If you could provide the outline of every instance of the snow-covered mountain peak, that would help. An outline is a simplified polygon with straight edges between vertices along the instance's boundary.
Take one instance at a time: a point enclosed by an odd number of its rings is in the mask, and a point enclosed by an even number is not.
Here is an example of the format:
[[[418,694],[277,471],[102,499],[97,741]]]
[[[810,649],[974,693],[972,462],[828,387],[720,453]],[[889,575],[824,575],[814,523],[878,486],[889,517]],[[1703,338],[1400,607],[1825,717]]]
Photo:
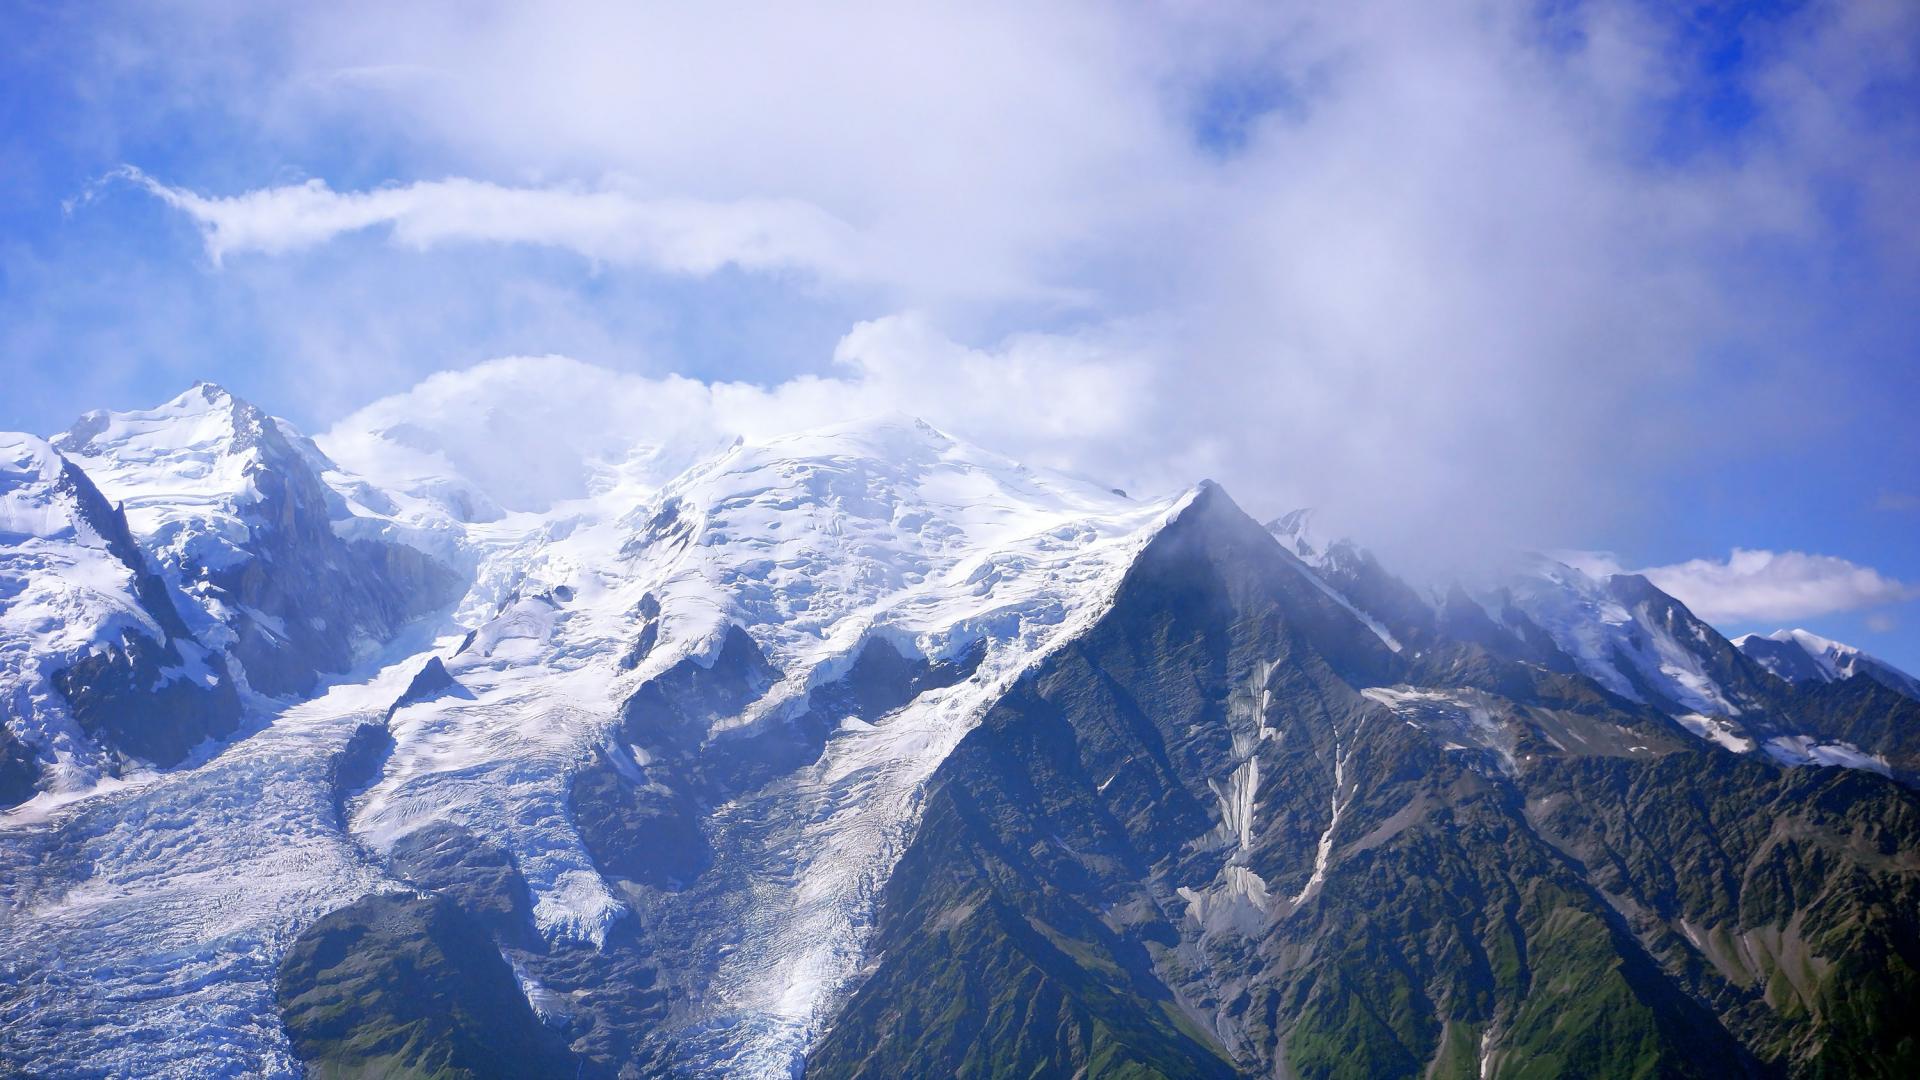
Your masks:
[[[452,570],[376,528],[356,530],[346,501],[322,477],[338,469],[293,427],[213,383],[202,382],[153,409],[90,412],[51,443],[89,476],[102,495],[121,507],[134,540],[188,604],[180,609],[190,631],[205,646],[234,652],[251,687],[269,694],[306,693],[320,671],[340,672],[422,606],[437,606],[454,587]],[[332,477],[352,491],[355,479],[341,474]],[[271,572],[281,566],[301,568],[298,573]],[[369,501],[384,501],[369,489]]]
[[[1017,592],[1026,572],[1116,531],[1126,532],[1165,509],[1166,502],[1134,502],[1089,482],[1024,466],[953,438],[910,416],[885,415],[740,444],[669,483],[643,511],[629,516],[627,552],[641,563],[640,577],[658,576],[671,632],[677,612],[696,613],[710,637],[732,621],[754,629],[777,656],[883,618],[915,633],[957,621],[960,610],[986,609]],[[1034,587],[1046,587],[1045,573],[1034,574]]]
[[[1618,695],[1677,712],[1737,716],[1750,702],[1743,686],[1748,674],[1737,669],[1740,659],[1711,628],[1641,576],[1621,574],[1599,576],[1552,555],[1527,555],[1506,583],[1506,594],[1516,609],[1546,632],[1583,673]]]
[[[1803,630],[1782,629],[1768,634],[1749,633],[1733,639],[1733,644],[1762,667],[1790,683],[1829,682],[1837,677],[1832,650],[1836,643]]]
[[[1771,673],[1791,683],[1830,683],[1863,674],[1909,696],[1920,700],[1920,680],[1861,649],[1827,638],[1804,629],[1779,629],[1766,635],[1748,634],[1734,640],[1733,644],[1744,654]]]
[[[0,432],[0,490],[9,490],[36,481],[50,481],[59,473],[60,461],[57,452],[45,439],[22,432]]]
[[[82,467],[108,498],[124,505],[133,532],[145,538],[182,529],[198,533],[197,522],[211,515],[227,515],[261,498],[256,476],[284,439],[274,418],[214,383],[202,382],[155,408],[125,411],[96,410],[83,415],[69,430],[53,438],[52,444]]]
[[[1764,636],[1772,642],[1796,646],[1815,662],[1828,681],[1843,677],[1842,669],[1864,655],[1861,650],[1799,628],[1777,630]],[[1747,635],[1735,643],[1740,645],[1755,635]]]
[[[233,449],[235,444],[259,438],[266,414],[215,383],[202,381],[154,408],[128,411],[92,410],[82,415],[70,429],[53,440],[62,451],[79,455],[113,455],[129,459],[162,459],[185,452],[218,453]]]
[[[1267,523],[1267,529],[1276,536],[1289,551],[1310,564],[1317,565],[1326,557],[1326,546],[1314,529],[1315,510],[1310,507],[1293,509]]]
[[[652,895],[647,918],[689,926],[750,923],[743,945],[681,957],[711,988],[698,1019],[734,1052],[787,1070],[858,963],[875,882],[883,880],[915,818],[919,787],[1012,680],[1099,616],[1140,550],[1190,497],[1132,501],[1085,481],[1023,466],[907,417],[888,415],[735,443],[666,482],[655,495],[624,514],[611,496],[580,505],[483,558],[476,591],[495,598],[490,615],[445,667],[471,696],[412,705],[396,716],[393,763],[354,816],[354,831],[384,849],[427,820],[452,820],[502,840],[516,853],[533,893],[535,923],[550,940],[602,940],[630,903],[601,877],[563,811],[582,763],[611,759],[647,792],[698,790],[726,812],[698,826],[722,860],[702,876],[704,893]],[[949,665],[949,682],[901,703],[878,726],[832,714],[823,728],[807,720],[816,692],[844,678],[875,643],[907,663]],[[724,679],[747,697],[685,716],[644,705],[643,689],[678,679]]]
[[[24,433],[0,432],[0,538],[11,544],[27,538],[53,538],[70,536],[87,527],[73,499],[60,497],[59,482],[70,466],[52,445],[43,439]]]

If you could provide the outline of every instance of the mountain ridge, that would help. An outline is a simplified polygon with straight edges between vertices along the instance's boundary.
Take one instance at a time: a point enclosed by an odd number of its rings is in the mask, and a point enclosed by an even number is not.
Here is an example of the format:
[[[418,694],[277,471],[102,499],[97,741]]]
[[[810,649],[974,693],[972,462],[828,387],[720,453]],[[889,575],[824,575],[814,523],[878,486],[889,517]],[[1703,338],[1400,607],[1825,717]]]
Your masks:
[[[79,779],[0,817],[0,964],[26,977],[0,996],[0,1062],[38,1072],[96,1060],[130,1072],[431,1070],[471,1057],[471,1030],[351,1002],[367,993],[425,993],[499,1023],[539,1068],[585,1075],[879,1075],[1037,1069],[1115,1075],[1611,1073],[1816,1072],[1834,1062],[1909,1061],[1887,1009],[1916,985],[1907,960],[1920,864],[1912,785],[1920,773],[1920,702],[1860,665],[1792,681],[1646,581],[1538,561],[1492,589],[1422,595],[1352,541],[1319,542],[1303,513],[1258,526],[1213,482],[1153,500],[1016,463],[898,415],[721,444],[668,476],[658,447],[547,507],[475,514],[471,478],[414,473],[401,491],[339,466],[316,440],[208,383],[154,410],[90,414],[54,444],[16,439],[22,491],[99,470],[97,556],[125,567],[123,597],[177,597],[180,642],[204,634],[208,664],[231,664],[236,721],[208,757],[136,764],[136,783]],[[6,526],[0,556],[18,560],[48,538]],[[501,964],[432,950],[480,940]],[[219,1033],[198,1049],[176,1040],[183,1023]],[[35,588],[63,583],[39,564],[15,576]],[[404,923],[435,944],[421,953],[394,935]],[[1631,824],[1650,812],[1672,821],[1654,835]]]

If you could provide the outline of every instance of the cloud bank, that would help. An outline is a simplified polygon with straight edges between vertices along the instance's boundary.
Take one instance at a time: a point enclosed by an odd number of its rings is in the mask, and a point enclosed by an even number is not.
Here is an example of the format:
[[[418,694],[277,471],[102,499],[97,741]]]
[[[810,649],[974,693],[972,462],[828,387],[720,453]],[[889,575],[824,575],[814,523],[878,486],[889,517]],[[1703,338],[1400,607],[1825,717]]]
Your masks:
[[[917,415],[933,386],[976,380],[1016,389],[1010,396],[962,395],[937,411],[939,422],[991,449],[1016,441],[1026,448],[1028,463],[1072,467],[1074,454],[1087,438],[1124,438],[1128,421],[1141,410],[1124,386],[1134,374],[1121,367],[1099,383],[1114,388],[1066,423],[1060,412],[1092,383],[1073,351],[1094,352],[1093,347],[1046,340],[1015,342],[997,352],[971,351],[934,337],[921,320],[906,315],[859,325],[841,344],[833,374],[802,376],[771,385],[624,374],[561,356],[503,358],[429,377],[407,391],[380,399],[345,417],[317,439],[330,456],[351,471],[399,491],[421,491],[456,477],[464,491],[505,511],[543,511],[560,502],[624,485],[643,495],[740,436],[753,439],[886,413]]]
[[[550,349],[660,377],[881,397],[1006,452],[1155,491],[1211,475],[1258,514],[1306,504],[1416,572],[1508,544],[1559,548],[1651,528],[1705,459],[1759,461],[1815,439],[1849,439],[1860,463],[1911,461],[1916,437],[1852,389],[1886,350],[1900,347],[1920,295],[1920,112],[1897,104],[1919,76],[1920,9],[1897,0],[1811,3],[1718,26],[1743,59],[1724,71],[1702,51],[1698,18],[1639,3],[1464,0],[1412,5],[1363,3],[848,5],[830,19],[802,9],[590,3],[543,11],[514,5],[369,5],[271,18],[198,7],[127,48],[137,72],[182,96],[216,94],[250,129],[274,134],[272,161],[327,174],[326,182],[224,169],[141,181],[198,230],[225,287],[250,290],[269,346],[291,355],[310,396],[361,403],[450,362]],[[368,230],[391,241],[357,248],[350,276],[327,256]],[[697,332],[661,332],[693,304],[713,305]],[[559,252],[590,264],[587,286],[546,257]],[[341,154],[339,130],[372,144],[364,154]],[[715,348],[734,334],[759,361]]]
[[[1570,563],[1592,574],[1640,573],[1709,622],[1791,621],[1836,613],[1886,606],[1920,597],[1920,587],[1889,578],[1875,570],[1835,556],[1786,551],[1734,549],[1725,560],[1695,559],[1672,565],[1626,570],[1610,554],[1586,553],[1569,556]]]

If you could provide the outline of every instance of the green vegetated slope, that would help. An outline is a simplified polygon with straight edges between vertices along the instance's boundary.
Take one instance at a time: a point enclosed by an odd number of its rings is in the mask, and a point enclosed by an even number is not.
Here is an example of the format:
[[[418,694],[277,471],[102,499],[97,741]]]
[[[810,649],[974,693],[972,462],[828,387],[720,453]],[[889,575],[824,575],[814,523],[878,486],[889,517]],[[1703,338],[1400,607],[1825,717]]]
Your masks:
[[[512,1076],[575,1076],[576,1064],[536,1017],[486,927],[445,896],[375,894],[327,915],[302,935],[281,964],[279,990],[282,1013],[295,1050],[315,1078],[413,1078],[443,1080]]]

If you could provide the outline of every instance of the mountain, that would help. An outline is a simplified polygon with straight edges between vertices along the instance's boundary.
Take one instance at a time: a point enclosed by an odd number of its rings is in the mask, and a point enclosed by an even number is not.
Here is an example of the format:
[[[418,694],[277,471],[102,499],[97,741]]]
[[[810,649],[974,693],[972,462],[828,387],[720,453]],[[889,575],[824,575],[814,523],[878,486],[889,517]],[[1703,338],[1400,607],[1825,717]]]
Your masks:
[[[591,371],[523,361],[430,380],[313,440],[207,383],[152,411],[90,414],[51,443],[20,435],[0,444],[0,655],[8,681],[0,774],[26,802],[0,821],[0,1068],[34,1075],[1083,1076],[1907,1075],[1920,1061],[1903,1006],[1920,987],[1920,703],[1871,676],[1790,679],[1647,582],[1532,558],[1491,586],[1422,593],[1352,541],[1321,542],[1303,513],[1260,527],[1216,484],[1147,500],[1015,462],[903,416],[741,439],[700,420],[628,432],[598,414]],[[89,661],[138,649],[173,664]]]
[[[736,446],[675,480],[638,508],[578,525],[524,558],[514,585],[445,666],[471,697],[401,708],[391,721],[396,746],[381,779],[357,802],[351,827],[376,847],[404,846],[420,822],[446,816],[512,850],[531,896],[531,942],[513,956],[528,978],[566,1001],[583,1049],[601,1060],[787,1070],[824,1020],[831,996],[858,968],[871,891],[910,830],[918,790],[986,702],[1037,655],[1080,629],[1171,503],[1133,503],[1094,486],[1026,469],[906,419],[887,419]],[[641,1030],[612,1019],[651,1009]]]
[[[130,529],[172,584],[188,598],[193,629],[234,657],[252,689],[275,697],[309,693],[322,676],[347,672],[359,655],[416,617],[456,599],[457,580],[453,571],[405,544],[348,538],[335,530],[334,519],[347,513],[316,471],[331,464],[287,425],[213,384],[201,383],[156,409],[127,412],[92,411],[51,443],[92,478],[104,495],[124,507]]]
[[[1473,596],[1457,585],[1430,601],[1389,573],[1372,554],[1349,540],[1324,541],[1313,533],[1311,512],[1301,509],[1270,522],[1267,529],[1389,644],[1411,643],[1429,665],[1470,645],[1498,658],[1565,673],[1577,672],[1626,702],[1653,707],[1698,736],[1736,752],[1764,754],[1785,762],[1848,765],[1920,782],[1920,681],[1855,649],[1798,631],[1731,641],[1639,574],[1594,575],[1556,558],[1535,554],[1521,559],[1501,580]]]
[[[1815,777],[1716,752],[1650,711],[1614,708],[1592,683],[1531,669],[1517,698],[1465,685],[1405,684],[1416,670],[1315,589],[1301,587],[1299,568],[1217,492],[1162,533],[1136,563],[1108,615],[1003,698],[941,768],[921,831],[890,882],[876,926],[880,961],[813,1056],[809,1076],[987,1073],[1141,1075],[1722,1075],[1761,1071],[1819,1040],[1817,1015],[1848,995],[1878,1002],[1879,1020],[1827,1038],[1865,1056],[1902,1045],[1889,1003],[1912,984],[1913,969],[1898,959],[1869,985],[1826,982],[1796,957],[1859,949],[1858,967],[1874,968],[1904,947],[1868,928],[1885,896],[1911,911],[1913,871],[1876,870],[1877,856],[1826,858],[1865,836],[1911,838],[1912,794],[1855,773]],[[1851,821],[1831,816],[1814,792],[1843,790]],[[1767,806],[1759,832],[1738,807]],[[1649,818],[1669,823],[1655,834],[1633,826]]]
[[[1854,647],[1830,640],[1802,629],[1782,630],[1766,635],[1748,634],[1734,640],[1733,644],[1743,653],[1774,675],[1796,685],[1828,684],[1858,677],[1868,678],[1906,696],[1920,699],[1920,680]]]
[[[210,651],[190,632],[176,608],[177,594],[162,581],[132,537],[124,513],[107,502],[86,475],[46,442],[28,435],[0,434],[0,650],[0,695],[7,723],[0,731],[0,806],[22,802],[41,788],[61,794],[146,765],[175,765],[203,742],[233,733],[241,714],[235,684],[222,655]]]

